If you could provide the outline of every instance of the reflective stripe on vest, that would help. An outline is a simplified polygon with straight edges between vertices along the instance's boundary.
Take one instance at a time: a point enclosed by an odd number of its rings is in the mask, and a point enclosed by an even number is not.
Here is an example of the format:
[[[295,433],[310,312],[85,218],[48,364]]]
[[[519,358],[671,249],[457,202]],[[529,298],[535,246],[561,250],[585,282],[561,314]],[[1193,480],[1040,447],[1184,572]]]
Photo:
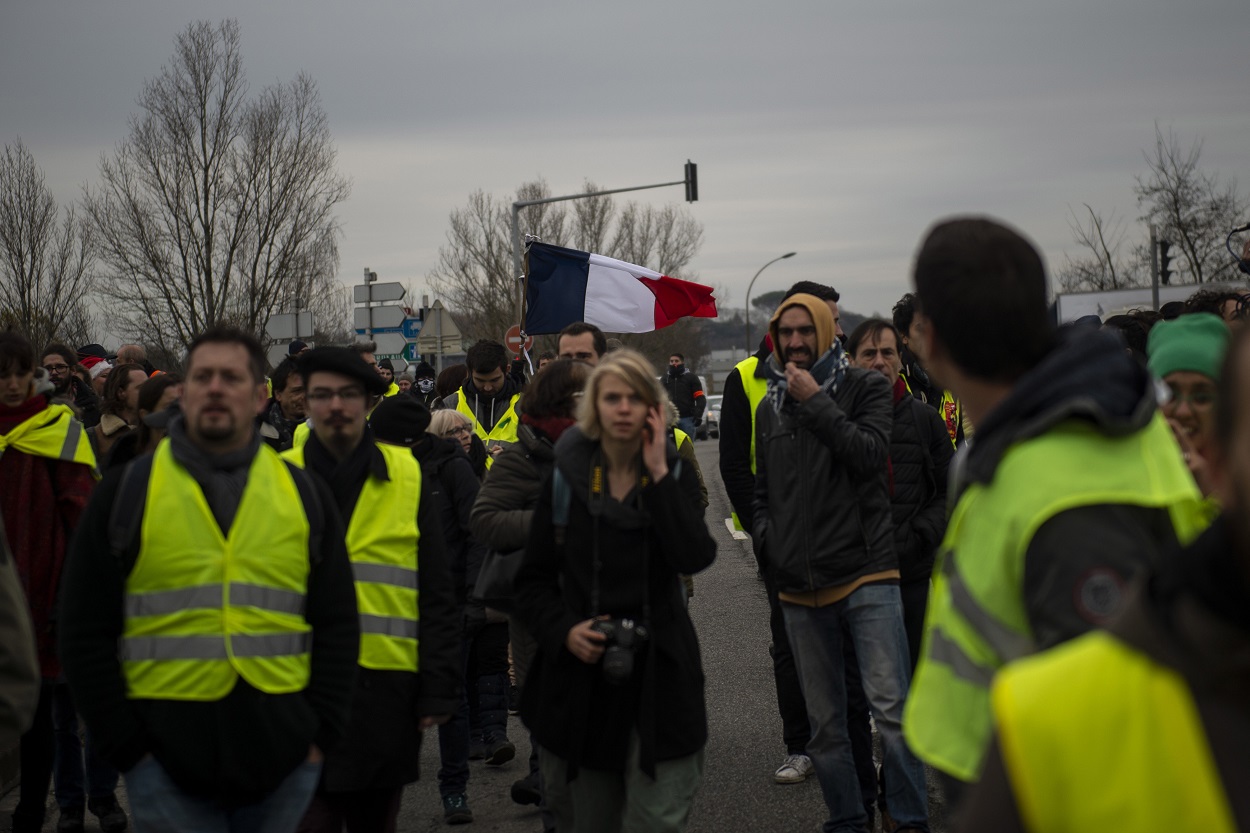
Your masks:
[[[0,455],[9,449],[35,456],[87,465],[96,473],[96,458],[89,442],[85,440],[85,430],[69,406],[62,404],[49,404],[46,408],[13,427],[9,432],[0,435]]]
[[[518,442],[518,434],[519,421],[515,409],[516,405],[520,398],[519,394],[512,396],[507,409],[488,433],[468,404],[463,389],[457,390],[457,400],[456,411],[469,418],[476,434],[483,442],[489,444],[490,440],[512,444]],[[488,470],[493,464],[494,456],[488,453],[486,459],[486,466]]]
[[[1237,829],[1226,790],[1230,788],[1218,772],[1202,722],[1184,678],[1108,633],[1093,632],[1062,646],[1006,668],[994,683],[992,702],[1003,758],[1024,827],[1033,833],[1104,830],[1196,830],[1229,833]]]
[[[378,443],[377,448],[385,457],[389,481],[371,475],[366,479],[348,525],[346,541],[356,587],[361,637],[359,664],[367,669],[419,671],[419,577],[417,557],[420,534],[417,522],[422,484],[420,466],[408,448]],[[283,453],[283,457],[302,468],[305,464],[304,449],[293,449]]]
[[[767,394],[767,380],[755,377],[755,373],[760,361],[756,356],[752,355],[735,366],[739,374],[744,393],[748,400],[751,424],[750,435],[749,464],[752,474],[756,474],[756,410]],[[743,526],[735,511],[731,513],[735,528],[743,531]]]
[[[1168,509],[1174,530],[1182,543],[1193,539],[1205,525],[1199,495],[1164,418],[1157,412],[1147,427],[1126,437],[1107,437],[1086,422],[1070,421],[1010,448],[998,466],[991,485],[973,484],[962,493],[953,513],[934,569],[920,660],[905,707],[904,733],[915,754],[927,763],[965,781],[977,780],[990,737],[989,684],[1001,666],[1035,651],[1024,595],[1024,555],[1035,532],[1047,520],[1070,509],[1102,503]]]
[[[130,699],[218,701],[232,690],[240,676],[252,687],[271,694],[298,692],[307,686],[310,668],[311,628],[303,617],[309,567],[309,523],[299,491],[287,467],[272,449],[262,443],[249,468],[247,481],[228,534],[224,536],[197,482],[174,458],[167,438],[156,449],[147,488],[136,563],[126,581],[121,659]]]

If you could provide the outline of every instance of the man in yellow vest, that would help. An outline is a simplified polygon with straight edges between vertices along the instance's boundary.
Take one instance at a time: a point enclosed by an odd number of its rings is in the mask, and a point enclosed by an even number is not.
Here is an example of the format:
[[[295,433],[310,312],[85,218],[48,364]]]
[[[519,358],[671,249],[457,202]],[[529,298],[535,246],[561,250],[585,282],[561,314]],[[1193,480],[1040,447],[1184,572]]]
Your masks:
[[[516,443],[519,418],[515,408],[520,397],[520,386],[515,379],[508,375],[509,362],[507,349],[498,342],[480,340],[467,351],[466,362],[470,372],[460,389],[443,399],[443,407],[455,409],[471,420],[475,432],[485,445],[488,453],[487,462],[489,468],[495,456],[506,446]]]
[[[719,446],[719,467],[734,514],[735,526],[750,533],[754,515],[752,504],[755,485],[755,413],[766,392],[767,378],[764,366],[772,352],[771,337],[765,336],[755,354],[740,362],[726,378],[723,388]],[[761,563],[760,570],[765,582],[770,608],[771,656],[786,755],[774,774],[775,783],[790,784],[803,782],[814,771],[805,747],[811,734],[806,707],[777,595],[768,572]],[[848,727],[865,807],[872,813],[877,790],[868,707],[859,682],[858,667],[848,662]],[[835,336],[842,337],[839,304],[841,296],[833,287],[802,280],[790,287],[782,302],[799,293],[813,295],[825,302],[833,316]],[[854,653],[847,640],[848,657]]]
[[[1159,564],[1171,546],[1191,540],[1202,527],[1201,499],[1156,401],[1152,378],[1114,335],[1082,325],[1057,330],[1047,308],[1048,279],[1039,253],[1021,234],[988,218],[958,218],[938,223],[924,240],[913,268],[919,306],[915,319],[929,373],[960,401],[978,430],[975,440],[952,465],[951,497],[956,503],[934,567],[922,649],[904,720],[906,738],[916,754],[948,777],[948,800],[957,806],[962,785],[979,779],[991,732],[990,681],[1002,666],[1106,623],[1120,609],[1128,582],[1145,567]]]
[[[322,749],[333,747],[345,731],[360,641],[351,568],[331,493],[260,440],[254,421],[266,404],[265,354],[252,335],[220,327],[201,334],[189,346],[181,408],[155,452],[109,472],[95,490],[72,546],[61,598],[61,655],[74,699],[101,754],[124,771],[136,830],[294,831],[313,794],[321,772]]]
[[[996,677],[992,694],[995,736],[982,779],[967,800],[961,830],[1007,833],[1014,831],[1200,830],[1217,831],[1250,830],[1250,758],[1245,751],[1250,732],[1250,614],[1250,331],[1236,335],[1220,378],[1211,469],[1224,514],[1192,544],[1135,587],[1121,616],[1104,631],[1091,633],[1055,649],[1011,665]]]
[[[416,459],[408,448],[377,443],[365,416],[386,389],[386,382],[349,348],[317,347],[300,360],[313,432],[304,446],[284,452],[284,458],[307,470],[328,487],[347,528],[346,541],[354,575],[360,622],[359,668],[345,742],[328,750],[320,785],[301,827],[302,833],[338,833],[346,823],[348,830],[393,830],[404,786],[417,780],[422,730],[447,721],[461,701],[460,617],[445,556],[439,516]]]

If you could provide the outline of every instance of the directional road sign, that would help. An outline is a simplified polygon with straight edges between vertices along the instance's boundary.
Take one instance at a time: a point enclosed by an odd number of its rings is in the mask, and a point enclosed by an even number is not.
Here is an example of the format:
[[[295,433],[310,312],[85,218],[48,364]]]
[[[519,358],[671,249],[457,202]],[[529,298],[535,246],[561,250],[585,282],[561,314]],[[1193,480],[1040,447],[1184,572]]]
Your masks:
[[[403,357],[410,362],[414,362],[417,361],[419,354],[416,343],[410,343],[405,346]]]
[[[271,338],[277,340],[289,340],[297,338],[308,338],[312,336],[314,331],[314,322],[312,312],[307,310],[296,313],[277,314],[270,316],[265,326],[266,334]]]
[[[398,331],[406,317],[403,308],[398,306],[382,306],[369,308],[358,308],[354,310],[354,325],[356,329],[370,329],[377,332],[393,328]]]
[[[355,303],[381,302],[402,300],[407,292],[404,286],[397,282],[388,282],[386,283],[376,283],[362,284],[353,286],[353,299]]]
[[[401,327],[403,335],[409,340],[417,338],[422,326],[422,320],[418,318],[405,318]]]
[[[401,333],[375,333],[372,339],[376,342],[377,348],[376,354],[388,354],[402,355],[403,352],[408,342]]]

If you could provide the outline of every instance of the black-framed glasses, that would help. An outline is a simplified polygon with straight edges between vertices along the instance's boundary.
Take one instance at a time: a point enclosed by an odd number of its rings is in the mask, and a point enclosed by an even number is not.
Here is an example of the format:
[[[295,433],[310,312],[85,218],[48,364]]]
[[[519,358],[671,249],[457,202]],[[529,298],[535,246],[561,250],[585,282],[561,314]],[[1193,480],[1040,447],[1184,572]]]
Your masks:
[[[451,428],[444,432],[444,437],[448,438],[466,436],[471,434],[473,430],[471,426],[467,425],[461,425],[457,427]]]
[[[56,364],[52,365],[44,365],[44,369],[49,373],[61,373],[69,370],[70,366],[66,364]]]

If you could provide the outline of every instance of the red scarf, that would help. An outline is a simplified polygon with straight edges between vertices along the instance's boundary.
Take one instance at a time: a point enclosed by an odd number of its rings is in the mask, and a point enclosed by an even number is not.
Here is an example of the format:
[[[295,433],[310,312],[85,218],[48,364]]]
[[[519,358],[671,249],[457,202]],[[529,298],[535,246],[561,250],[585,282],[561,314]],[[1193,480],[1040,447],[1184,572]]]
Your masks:
[[[549,416],[545,417],[532,417],[527,414],[522,414],[521,419],[522,423],[530,426],[547,438],[554,444],[567,429],[575,424],[575,420],[568,417]]]
[[[30,398],[20,405],[15,407],[11,407],[0,404],[0,434],[7,433],[18,425],[36,415],[48,406],[49,400],[46,395],[40,394]]]

